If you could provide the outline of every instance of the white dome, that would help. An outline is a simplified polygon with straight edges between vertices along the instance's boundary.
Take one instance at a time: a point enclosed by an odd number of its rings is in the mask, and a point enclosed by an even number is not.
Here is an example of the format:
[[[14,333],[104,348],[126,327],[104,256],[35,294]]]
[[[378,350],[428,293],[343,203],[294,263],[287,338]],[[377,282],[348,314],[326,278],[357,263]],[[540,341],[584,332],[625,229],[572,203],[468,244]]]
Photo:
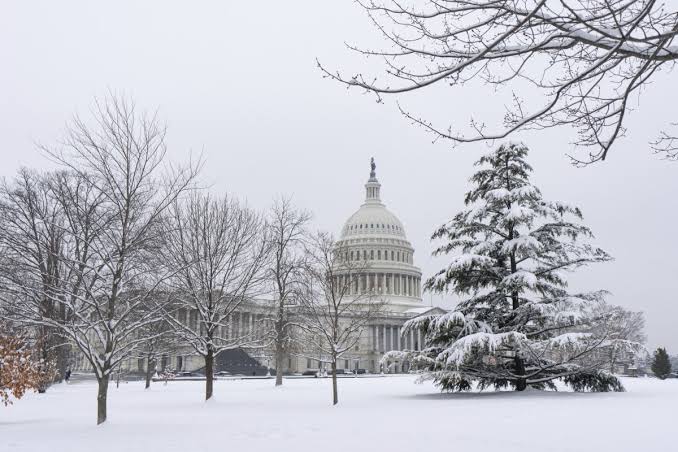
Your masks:
[[[365,202],[348,219],[343,226],[337,246],[342,247],[340,261],[357,262],[368,262],[366,269],[358,275],[351,275],[349,295],[361,296],[365,294],[374,294],[387,303],[389,311],[403,312],[409,309],[421,307],[421,271],[414,263],[413,255],[415,251],[407,239],[402,222],[381,202],[380,195],[381,186],[376,177],[374,161],[372,159],[370,177],[365,185],[366,193]]]
[[[399,219],[382,204],[365,203],[360,209],[350,216],[343,228],[341,234],[341,239],[362,235],[378,235],[390,237],[397,237],[402,239],[406,239],[405,231],[402,224]]]

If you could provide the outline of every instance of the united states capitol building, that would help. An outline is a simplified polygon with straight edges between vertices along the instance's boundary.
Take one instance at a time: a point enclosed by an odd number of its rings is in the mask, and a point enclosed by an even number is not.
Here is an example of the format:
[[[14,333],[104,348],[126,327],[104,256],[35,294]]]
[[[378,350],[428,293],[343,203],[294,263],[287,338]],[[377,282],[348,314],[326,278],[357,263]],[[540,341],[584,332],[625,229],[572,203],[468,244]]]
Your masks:
[[[403,325],[406,321],[419,315],[444,311],[439,308],[424,306],[421,293],[422,274],[414,259],[415,250],[407,238],[405,228],[399,218],[386,207],[381,196],[381,185],[376,176],[376,166],[372,160],[371,171],[365,186],[365,198],[363,204],[345,221],[336,245],[352,260],[360,260],[369,262],[364,274],[360,275],[355,284],[351,284],[351,292],[370,293],[384,302],[384,309],[364,331],[358,344],[351,353],[345,354],[337,367],[349,370],[364,369],[369,372],[401,372],[407,370],[407,363],[392,363],[386,366],[380,364],[383,353],[393,350],[419,350],[422,343],[421,335],[411,331],[405,337],[401,334]],[[322,368],[322,362],[306,356],[289,356],[286,371],[300,372]]]
[[[404,323],[411,318],[424,314],[443,311],[439,308],[424,306],[421,297],[422,275],[420,268],[415,265],[413,247],[407,238],[404,225],[395,214],[388,210],[381,197],[381,185],[376,176],[376,167],[372,161],[370,176],[365,185],[365,198],[363,203],[345,222],[336,244],[347,256],[349,260],[361,260],[370,263],[352,286],[349,295],[370,293],[384,302],[384,308],[364,331],[358,344],[351,353],[345,354],[337,367],[349,370],[364,369],[370,372],[399,372],[407,370],[407,363],[394,362],[386,366],[380,364],[383,353],[393,350],[419,350],[422,343],[421,335],[410,331],[405,337],[401,334]],[[289,371],[296,372],[321,368],[322,362],[308,357],[297,357],[289,356],[288,363]]]
[[[405,227],[398,217],[388,209],[382,200],[380,184],[376,176],[376,166],[372,160],[370,174],[365,186],[365,199],[358,209],[345,221],[336,244],[352,260],[368,263],[352,285],[348,296],[358,297],[367,294],[383,302],[383,307],[363,331],[357,344],[351,351],[344,354],[338,364],[338,368],[348,371],[363,369],[367,372],[381,372],[396,373],[408,370],[408,363],[397,362],[381,364],[383,353],[394,350],[420,350],[422,346],[422,335],[411,331],[406,335],[401,334],[405,322],[419,315],[444,312],[441,308],[426,306],[422,303],[422,274],[414,259],[415,251],[407,237]],[[228,328],[233,334],[264,337],[271,327],[270,320],[273,307],[271,300],[254,300],[241,303],[237,312],[230,316]],[[275,365],[272,350],[262,346],[224,351],[216,356],[215,370],[240,371],[259,375]],[[200,371],[204,366],[204,359],[186,347],[173,354],[164,356],[156,364],[157,371]],[[326,358],[314,356],[312,351],[300,349],[289,352],[283,370],[287,373],[299,373],[327,368]],[[145,371],[145,360],[130,359],[122,365],[128,372]],[[192,328],[197,328],[197,314],[182,309],[177,315]],[[85,369],[90,366],[81,359],[74,367]],[[249,370],[243,371],[242,366],[248,366]]]

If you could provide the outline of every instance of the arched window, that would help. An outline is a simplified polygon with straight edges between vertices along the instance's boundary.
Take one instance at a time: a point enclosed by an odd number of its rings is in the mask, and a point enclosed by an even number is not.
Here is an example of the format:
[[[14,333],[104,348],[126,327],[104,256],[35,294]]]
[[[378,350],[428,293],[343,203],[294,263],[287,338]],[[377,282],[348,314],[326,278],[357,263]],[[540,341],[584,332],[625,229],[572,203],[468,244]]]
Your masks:
[[[397,255],[397,261],[400,262],[401,260],[400,250],[399,252],[398,250]]]
[[[395,251],[391,250],[391,259],[393,262],[394,258],[394,252]]]
[[[373,260],[374,260],[374,250],[371,250],[370,253],[370,259]]]
[[[363,260],[367,260],[367,251],[365,250],[363,250]]]
[[[381,260],[381,250],[378,250],[377,257],[378,260]]]

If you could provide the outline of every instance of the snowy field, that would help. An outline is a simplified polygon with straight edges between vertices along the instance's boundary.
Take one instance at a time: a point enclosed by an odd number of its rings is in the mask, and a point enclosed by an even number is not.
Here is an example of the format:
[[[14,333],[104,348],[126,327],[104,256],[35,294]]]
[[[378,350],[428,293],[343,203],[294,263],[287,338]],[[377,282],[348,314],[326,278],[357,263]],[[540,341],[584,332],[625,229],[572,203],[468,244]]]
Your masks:
[[[429,384],[415,384],[411,375],[380,378],[342,378],[339,382],[340,406],[331,407],[330,379],[288,379],[282,388],[273,388],[273,380],[219,381],[215,383],[215,399],[207,403],[201,401],[204,383],[195,381],[155,383],[151,390],[144,391],[142,382],[123,383],[118,390],[112,383],[109,393],[109,421],[98,428],[95,424],[96,384],[87,382],[56,386],[43,395],[31,394],[9,407],[0,407],[0,452],[103,452],[282,451],[425,451],[433,448],[449,451],[497,452],[598,451],[630,452],[672,450],[678,399],[678,380],[625,379],[628,392],[602,394],[554,392],[442,394]]]

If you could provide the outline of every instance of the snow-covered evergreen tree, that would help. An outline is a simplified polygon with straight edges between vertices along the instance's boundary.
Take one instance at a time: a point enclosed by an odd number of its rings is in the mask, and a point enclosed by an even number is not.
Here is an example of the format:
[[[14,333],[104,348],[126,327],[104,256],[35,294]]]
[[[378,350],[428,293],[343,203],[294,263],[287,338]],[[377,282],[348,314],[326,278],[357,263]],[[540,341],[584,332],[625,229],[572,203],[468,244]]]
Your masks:
[[[670,375],[671,371],[671,365],[670,360],[665,348],[660,347],[656,349],[651,366],[652,371],[656,377],[662,380],[666,379]]]
[[[560,380],[575,390],[620,391],[624,389],[616,378],[602,371],[602,365],[586,358],[599,347],[614,341],[595,308],[606,292],[571,293],[564,274],[593,262],[604,262],[612,259],[606,252],[588,243],[592,236],[590,229],[580,223],[583,216],[577,207],[543,199],[540,190],[530,183],[531,166],[525,161],[528,150],[523,144],[508,143],[476,162],[481,168],[472,177],[473,188],[465,195],[466,208],[432,234],[434,239],[444,242],[434,251],[434,255],[451,255],[450,263],[426,282],[425,289],[435,292],[453,292],[462,299],[455,310],[444,315],[420,317],[407,323],[403,335],[411,329],[421,329],[425,334],[428,348],[420,352],[391,353],[386,359],[406,359],[424,369],[445,390],[469,390],[475,382],[479,388],[554,388],[554,380]]]

